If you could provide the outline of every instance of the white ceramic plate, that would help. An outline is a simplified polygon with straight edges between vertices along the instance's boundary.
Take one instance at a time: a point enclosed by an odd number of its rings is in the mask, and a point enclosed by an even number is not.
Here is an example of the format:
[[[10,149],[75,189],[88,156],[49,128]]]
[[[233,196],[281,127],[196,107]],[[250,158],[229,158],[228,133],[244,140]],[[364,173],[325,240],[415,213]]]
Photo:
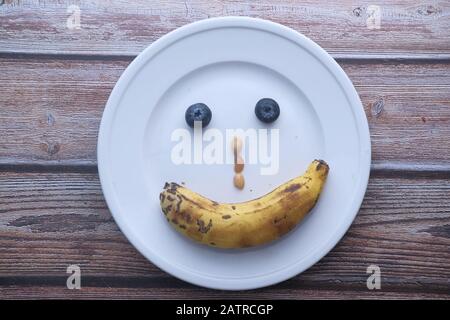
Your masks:
[[[180,28],[166,35],[147,48],[130,64],[117,83],[106,105],[101,124],[98,143],[98,161],[101,184],[109,207],[119,227],[134,246],[153,263],[170,274],[191,283],[206,287],[231,290],[259,288],[283,281],[307,269],[329,252],[346,232],[358,211],[366,189],[370,170],[370,140],[367,120],[359,98],[350,80],[336,62],[319,46],[304,36],[284,26],[263,20],[238,17],[228,17],[204,20]],[[165,181],[185,182],[188,187],[217,201],[237,202],[251,199],[264,194],[279,184],[301,174],[313,159],[323,159],[331,165],[328,180],[317,205],[302,223],[282,239],[265,246],[240,250],[222,250],[199,245],[180,235],[167,223],[160,209],[158,197]],[[204,102],[212,108],[213,118],[208,128],[223,130],[229,128],[279,128],[280,138],[279,172],[275,175],[260,175],[260,164],[247,165],[245,169],[246,187],[242,192],[232,186],[233,169],[231,165],[175,165],[171,160],[171,150],[175,143],[171,139],[171,133],[178,128],[186,128],[184,113],[187,107],[195,102]],[[270,126],[261,124],[254,115],[254,105],[262,97],[271,97],[279,103],[281,110],[280,118]]]

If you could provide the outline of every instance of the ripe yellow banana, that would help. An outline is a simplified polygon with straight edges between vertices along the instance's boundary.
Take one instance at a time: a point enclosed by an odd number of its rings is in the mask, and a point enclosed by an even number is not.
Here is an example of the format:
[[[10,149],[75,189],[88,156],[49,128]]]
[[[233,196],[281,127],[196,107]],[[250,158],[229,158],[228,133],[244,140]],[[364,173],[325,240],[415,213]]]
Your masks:
[[[303,175],[293,179],[275,189],[271,192],[259,198],[250,201],[239,203],[219,203],[208,199],[186,188],[175,183],[166,183],[160,195],[161,208],[167,219],[176,230],[188,237],[201,243],[220,248],[240,248],[260,245],[276,239],[287,233],[297,225],[315,205],[317,201],[327,177],[329,169],[327,163],[321,160],[314,160]]]

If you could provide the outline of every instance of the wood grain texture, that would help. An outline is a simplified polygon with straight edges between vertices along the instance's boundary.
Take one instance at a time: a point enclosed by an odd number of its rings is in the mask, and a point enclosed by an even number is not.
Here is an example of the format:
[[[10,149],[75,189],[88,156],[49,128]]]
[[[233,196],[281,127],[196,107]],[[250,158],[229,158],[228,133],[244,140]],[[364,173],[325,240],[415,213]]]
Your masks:
[[[108,97],[116,81],[130,61],[118,59],[107,60],[91,59],[0,58],[0,130],[0,165],[27,163],[69,165],[95,165],[97,137],[101,116]],[[450,155],[450,63],[382,62],[339,62],[355,85],[364,105],[370,128],[374,163],[394,163],[432,165],[440,165],[449,169]]]
[[[285,0],[274,2],[270,0],[256,1],[242,1],[194,0],[180,1],[166,0],[150,1],[100,0],[63,2],[55,0],[4,0],[0,8],[0,52],[18,52],[60,54],[131,55],[135,55],[148,45],[166,33],[188,23],[209,17],[224,16],[249,16],[267,19],[281,23],[305,34],[336,56],[352,56],[443,57],[450,58],[450,18],[450,3],[446,1],[381,0],[376,2],[370,1],[302,1]],[[371,14],[370,5],[378,4],[381,18],[379,29],[369,29],[367,21]],[[69,5],[77,5],[80,11],[80,29],[69,29],[66,24],[73,12]]]
[[[306,272],[283,283],[264,289],[241,292],[227,292],[208,290],[187,284],[164,273],[147,261],[131,246],[118,229],[107,209],[102,194],[97,175],[93,173],[20,173],[2,172],[0,176],[0,296],[4,298],[46,297],[101,298],[288,298],[449,298],[450,282],[450,184],[448,179],[431,179],[424,177],[407,177],[401,178],[386,176],[381,173],[371,177],[367,193],[358,216],[343,240],[321,261]],[[66,269],[69,264],[79,264],[82,270],[82,287],[81,291],[65,289]],[[371,264],[379,265],[382,273],[382,290],[374,292],[366,289],[366,267]]]
[[[56,0],[0,0],[0,298],[215,298],[289,299],[396,298],[450,298],[450,2],[437,0],[331,1],[264,0],[260,1],[215,0],[159,1],[96,0],[67,2]],[[214,291],[190,285],[159,270],[136,251],[119,230],[106,206],[98,179],[96,165],[96,146],[99,123],[107,98],[120,75],[137,53],[166,33],[190,22],[222,15],[244,15],[272,20],[302,32],[330,52],[338,61],[354,83],[363,103],[370,127],[372,143],[372,175],[362,207],[351,228],[337,246],[317,264],[299,276],[274,286],[258,290],[235,292]],[[366,288],[366,269],[371,263],[380,266],[382,274],[382,290],[372,292]],[[76,263],[82,268],[82,290],[66,289],[66,267]],[[378,5],[381,16],[380,29],[368,29],[367,24],[371,5]],[[67,20],[76,8],[80,9],[81,29],[68,29]]]

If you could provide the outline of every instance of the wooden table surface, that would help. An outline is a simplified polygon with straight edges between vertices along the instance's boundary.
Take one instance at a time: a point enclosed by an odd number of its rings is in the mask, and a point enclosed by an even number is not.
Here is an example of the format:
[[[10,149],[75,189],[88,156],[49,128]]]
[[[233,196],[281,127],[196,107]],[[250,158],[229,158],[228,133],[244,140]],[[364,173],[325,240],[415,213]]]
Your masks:
[[[211,0],[100,1],[0,0],[0,298],[339,298],[450,298],[450,1],[414,0],[392,1],[295,1],[291,0],[233,1]],[[280,284],[257,290],[238,292],[214,291],[190,285],[159,270],[134,249],[119,230],[105,204],[97,174],[96,143],[100,119],[107,99],[117,79],[133,58],[145,47],[169,31],[193,21],[223,15],[243,15],[273,20],[300,31],[323,47],[336,59],[352,80],[362,100],[370,126],[373,157],[370,182],[361,210],[347,234],[329,254],[306,272]],[[66,288],[67,267],[72,264],[80,265],[82,274],[82,289],[70,290]],[[381,267],[381,290],[368,290],[366,269],[371,263]],[[68,28],[67,20],[79,8],[81,28]],[[373,9],[380,14],[379,28],[372,28]]]

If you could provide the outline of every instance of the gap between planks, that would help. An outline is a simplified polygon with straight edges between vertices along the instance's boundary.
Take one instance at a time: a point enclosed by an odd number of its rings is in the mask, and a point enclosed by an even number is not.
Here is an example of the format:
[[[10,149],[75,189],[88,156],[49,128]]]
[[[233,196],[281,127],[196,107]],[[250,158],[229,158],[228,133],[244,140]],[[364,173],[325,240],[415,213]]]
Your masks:
[[[410,178],[419,177],[434,177],[444,179],[450,179],[450,164],[415,164],[388,162],[373,162],[371,165],[371,176],[400,177]],[[58,173],[68,172],[75,173],[98,173],[98,169],[97,164],[91,161],[78,161],[61,163],[50,161],[18,162],[2,162],[0,159],[0,172],[34,173],[32,172],[41,173],[49,172]]]
[[[0,52],[0,59],[12,58],[17,59],[25,59],[68,60],[94,60],[117,61],[129,61],[134,59],[141,52],[125,53],[119,52],[97,53],[97,52],[90,54],[79,52],[61,52],[57,51],[53,52],[31,52],[19,51],[15,52],[11,51],[5,52]],[[415,63],[450,62],[450,53],[446,53],[438,54],[434,53],[412,54],[407,53],[401,54],[385,54],[381,53],[363,54],[342,54],[329,52],[330,54],[336,61],[349,62],[376,63],[386,61],[408,62]]]
[[[364,279],[357,279],[344,285],[343,282],[337,284],[333,281],[328,280],[320,281],[308,281],[302,280],[300,287],[298,281],[294,278],[282,282],[268,288],[230,292],[199,287],[173,277],[162,276],[152,277],[111,277],[98,275],[100,276],[83,276],[83,282],[82,286],[86,288],[106,288],[110,289],[115,288],[152,289],[186,289],[199,292],[207,292],[225,295],[230,295],[243,294],[251,292],[255,293],[270,290],[276,291],[285,289],[286,290],[331,290],[361,292],[366,292],[365,283]],[[27,286],[52,287],[64,285],[67,279],[67,276],[14,276],[12,277],[0,277],[1,283],[6,286],[19,286],[23,285]],[[448,293],[448,288],[444,285],[435,285],[422,291],[417,291],[417,286],[411,287],[401,285],[403,284],[389,283],[385,283],[385,293],[399,293],[442,294],[444,295]]]

